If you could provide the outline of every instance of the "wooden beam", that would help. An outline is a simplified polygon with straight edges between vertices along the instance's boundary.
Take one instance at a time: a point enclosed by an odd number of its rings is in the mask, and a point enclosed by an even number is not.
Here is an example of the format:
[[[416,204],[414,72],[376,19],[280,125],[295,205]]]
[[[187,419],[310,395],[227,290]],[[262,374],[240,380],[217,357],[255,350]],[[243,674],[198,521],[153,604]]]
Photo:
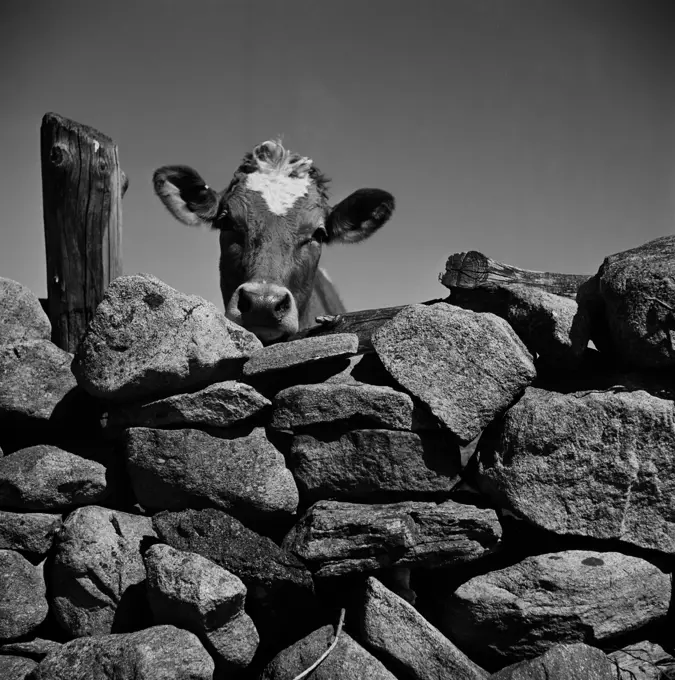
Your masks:
[[[52,341],[64,350],[74,352],[109,283],[122,273],[122,195],[128,182],[119,166],[118,149],[110,138],[96,130],[53,113],[48,113],[43,117],[41,129],[41,158],[44,222],[47,266],[48,315],[52,324]]]
[[[588,274],[566,274],[525,270],[495,261],[479,252],[475,251],[471,251],[452,254],[449,258],[446,265],[446,271],[440,278],[442,284],[450,289],[455,288],[467,289],[492,286],[520,284],[535,287],[560,296],[575,299],[580,286],[592,277]]]

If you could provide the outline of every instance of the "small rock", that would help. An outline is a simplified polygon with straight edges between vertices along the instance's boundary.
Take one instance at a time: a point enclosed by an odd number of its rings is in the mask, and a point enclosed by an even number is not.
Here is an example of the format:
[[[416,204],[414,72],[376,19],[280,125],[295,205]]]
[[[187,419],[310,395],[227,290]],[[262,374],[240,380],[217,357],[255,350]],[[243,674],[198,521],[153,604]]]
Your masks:
[[[12,655],[2,655],[0,658],[0,677],[4,680],[29,680],[33,671],[34,671],[38,664],[33,660],[25,657]]]
[[[194,634],[169,625],[164,625],[145,629],[134,633],[101,635],[76,639],[66,643],[60,649],[43,660],[38,667],[35,680],[213,680],[214,662]]]
[[[335,439],[323,439],[331,433],[324,433],[321,439],[308,434],[296,435],[293,440],[289,464],[305,502],[310,503],[323,499],[375,503],[382,503],[409,500],[445,500],[460,480],[461,463],[458,445],[454,437],[447,432],[417,434],[410,432],[386,430],[352,430]]]
[[[22,642],[14,642],[5,644],[0,647],[0,654],[14,654],[26,657],[40,661],[49,654],[61,648],[62,644],[51,640],[36,638],[34,640]]]
[[[357,678],[367,678],[371,680],[396,680],[395,676],[388,671],[385,666],[356,642],[343,630],[340,634],[337,644],[328,656],[311,674],[312,680],[353,680]],[[296,677],[312,665],[331,645],[335,636],[334,627],[327,625],[317,630],[278,654],[263,671],[260,680],[289,680]]]
[[[117,402],[141,400],[152,397],[162,397],[237,377],[246,358],[262,346],[254,335],[228,320],[214,305],[199,297],[184,295],[152,276],[141,274],[120,277],[111,283],[97,309],[73,361],[73,370],[80,385],[94,396]]]
[[[23,513],[4,511],[0,511],[0,549],[16,550],[31,554],[37,557],[42,557],[51,549],[55,536],[61,528],[62,522],[61,515],[55,514],[33,513]]]
[[[488,673],[473,662],[435,628],[410,604],[386,588],[375,578],[371,577],[367,580],[365,598],[360,623],[362,642],[388,664],[399,676],[416,680],[425,680],[429,678],[451,678],[459,680],[480,680],[488,677]]]
[[[529,557],[514,565],[474,577],[458,588],[447,604],[443,629],[467,654],[483,660],[486,669],[538,656],[558,643],[585,642],[591,644],[612,639],[664,618],[668,610],[671,594],[670,576],[645,560],[616,553],[572,550]]]
[[[501,534],[501,528],[494,511],[448,501],[440,504],[419,502],[407,502],[384,505],[367,505],[329,501],[319,501],[311,507],[284,539],[282,547],[302,559],[318,577],[337,576],[392,567],[447,567],[474,560],[495,549]]]
[[[401,386],[416,397],[465,444],[474,439],[499,414],[507,409],[536,377],[532,357],[507,322],[491,314],[478,314],[441,302],[430,306],[414,305],[405,308],[376,331],[372,338],[373,345],[384,366]]]
[[[21,450],[0,459],[0,507],[25,510],[54,510],[70,508],[77,505],[97,502],[107,495],[106,469],[103,465],[83,458],[50,445],[38,445]]]
[[[43,565],[34,566],[18,553],[11,550],[0,550],[0,640],[4,641],[22,637],[37,628],[46,618],[48,611],[48,605],[46,597],[46,589],[43,572]]]
[[[133,428],[126,431],[126,448],[128,455],[128,469],[135,495],[139,503],[146,508],[177,510],[193,507],[215,506],[226,510],[239,518],[256,519],[287,516],[295,513],[298,503],[297,486],[290,471],[285,466],[284,457],[267,439],[263,428],[256,428],[247,436],[233,438],[217,437],[196,429],[163,430],[143,428]]]
[[[49,319],[43,310],[38,297],[26,287],[16,281],[0,277],[0,344],[12,345],[32,340],[51,340],[51,325]]]
[[[147,575],[141,554],[142,543],[155,536],[150,518],[94,506],[87,506],[72,512],[66,519],[57,540],[56,551],[51,574],[51,587],[52,607],[58,623],[72,636],[100,635],[111,632],[138,628],[148,616],[145,598],[140,596]]]
[[[607,655],[615,667],[615,673],[612,677],[618,680],[660,680],[673,677],[675,670],[675,658],[669,654],[658,644],[646,640],[628,646]]]

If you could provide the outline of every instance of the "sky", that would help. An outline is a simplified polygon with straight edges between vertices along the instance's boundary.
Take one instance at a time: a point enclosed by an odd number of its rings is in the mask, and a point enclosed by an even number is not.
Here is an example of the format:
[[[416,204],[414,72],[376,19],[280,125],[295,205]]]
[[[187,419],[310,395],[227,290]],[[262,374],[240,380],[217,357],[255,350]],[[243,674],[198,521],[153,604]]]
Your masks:
[[[497,260],[526,269],[594,274],[605,256],[675,232],[675,2],[668,0],[345,0],[330,3],[323,0],[117,0],[113,3],[66,0],[5,0],[0,9],[0,276],[17,280],[41,296],[46,295],[39,136],[41,117],[50,110],[112,136],[131,186],[124,199],[123,271],[151,273],[183,292],[200,295],[222,307],[218,283],[218,234],[176,223],[152,192],[153,169],[168,164],[191,165],[216,189],[225,188],[244,153],[262,141],[282,134],[285,146],[311,159],[330,178],[334,203],[361,187],[378,187],[394,194],[398,206],[390,222],[365,243],[325,248],[322,261],[350,310],[406,304],[447,295],[437,279],[451,253],[476,249]]]

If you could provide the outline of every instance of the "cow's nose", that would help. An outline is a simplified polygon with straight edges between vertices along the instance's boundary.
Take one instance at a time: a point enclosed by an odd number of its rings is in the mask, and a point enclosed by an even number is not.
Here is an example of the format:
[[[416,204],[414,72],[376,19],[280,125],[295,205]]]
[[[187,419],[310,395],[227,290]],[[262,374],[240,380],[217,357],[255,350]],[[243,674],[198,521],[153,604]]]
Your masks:
[[[238,287],[237,309],[245,321],[245,325],[277,326],[292,309],[292,299],[289,289],[273,284],[265,284],[253,282],[248,282]]]

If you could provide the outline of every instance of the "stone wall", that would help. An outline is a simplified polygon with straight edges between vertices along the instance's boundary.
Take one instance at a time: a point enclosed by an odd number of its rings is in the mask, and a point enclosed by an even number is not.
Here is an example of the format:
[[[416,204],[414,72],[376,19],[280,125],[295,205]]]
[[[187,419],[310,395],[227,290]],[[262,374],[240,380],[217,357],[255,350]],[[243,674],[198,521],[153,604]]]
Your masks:
[[[112,283],[74,358],[50,343],[50,325],[36,297],[17,282],[0,279],[0,629],[0,678],[45,680],[201,678],[294,679],[332,645],[341,609],[347,612],[334,649],[308,678],[673,678],[672,566],[675,549],[675,430],[673,408],[675,239],[666,238],[606,259],[575,301],[520,286],[454,292],[446,301],[406,307],[374,332],[364,353],[355,334],[328,334],[266,347],[201,298],[181,294],[150,275],[123,276]]]

